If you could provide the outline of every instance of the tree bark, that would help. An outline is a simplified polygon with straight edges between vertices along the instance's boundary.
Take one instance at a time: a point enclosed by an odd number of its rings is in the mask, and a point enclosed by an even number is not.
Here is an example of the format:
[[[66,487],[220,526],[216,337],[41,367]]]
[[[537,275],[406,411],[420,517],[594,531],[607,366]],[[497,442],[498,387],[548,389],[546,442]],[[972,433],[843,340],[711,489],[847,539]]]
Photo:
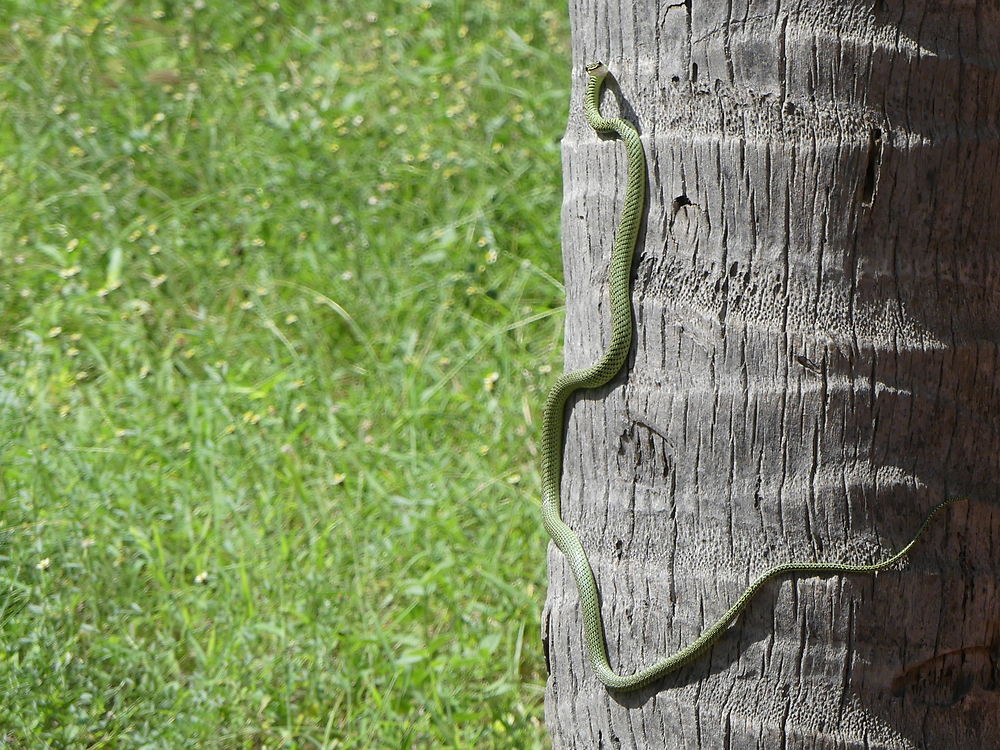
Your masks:
[[[931,506],[948,497],[969,497],[943,513],[900,569],[869,576],[794,577],[770,584],[717,644],[699,660],[638,694],[609,693],[594,677],[583,649],[578,593],[560,552],[549,546],[550,583],[542,633],[550,671],[545,713],[555,748],[610,748],[988,748],[1000,744],[1000,176],[1000,7],[996,2],[900,0],[570,0],[574,58],[571,116],[564,139],[563,246],[567,295],[566,368],[575,370],[596,360],[608,338],[606,275],[613,231],[622,202],[625,156],[620,142],[594,134],[581,114],[585,62],[603,59],[614,75],[601,105],[610,117],[618,108],[641,132],[649,163],[649,199],[632,279],[636,334],[625,371],[605,388],[580,394],[568,404],[562,516],[580,535],[598,581],[613,667],[630,672],[693,641],[764,569],[789,560],[875,561],[906,544]]]

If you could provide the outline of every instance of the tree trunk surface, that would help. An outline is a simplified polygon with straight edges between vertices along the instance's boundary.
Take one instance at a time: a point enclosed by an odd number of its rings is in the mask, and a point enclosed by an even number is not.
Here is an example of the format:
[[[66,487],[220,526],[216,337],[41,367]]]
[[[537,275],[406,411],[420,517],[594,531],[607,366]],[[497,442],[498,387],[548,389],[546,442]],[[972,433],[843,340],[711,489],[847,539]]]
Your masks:
[[[771,566],[791,560],[874,562],[907,543],[930,508],[947,497],[969,497],[940,514],[905,564],[875,575],[786,578],[768,585],[714,647],[695,662],[636,694],[609,692],[596,680],[585,656],[578,592],[560,551],[549,545],[550,587],[542,623],[549,670],[545,715],[556,748],[760,748],[1000,748],[1000,85],[1000,8],[996,2],[899,0],[570,0],[574,59],[571,115],[564,141],[563,245],[567,295],[566,368],[575,369],[595,362],[608,339],[607,267],[624,191],[625,155],[621,142],[594,134],[581,114],[585,62],[603,59],[613,73],[601,105],[606,115],[620,110],[641,132],[649,163],[649,198],[632,274],[636,333],[628,364],[606,388],[581,393],[569,403],[562,488],[564,520],[579,533],[597,578],[613,667],[629,673],[688,644],[729,607],[754,578]]]

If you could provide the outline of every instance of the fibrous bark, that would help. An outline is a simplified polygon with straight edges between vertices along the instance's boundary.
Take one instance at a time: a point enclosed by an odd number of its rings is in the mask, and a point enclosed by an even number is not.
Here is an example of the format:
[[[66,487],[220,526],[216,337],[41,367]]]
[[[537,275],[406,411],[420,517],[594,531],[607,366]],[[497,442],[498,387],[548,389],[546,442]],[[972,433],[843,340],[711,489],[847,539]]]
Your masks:
[[[577,591],[558,550],[550,548],[550,587],[543,632],[550,673],[545,712],[556,748],[992,748],[1000,739],[1000,372],[1000,6],[995,2],[772,0],[571,0],[574,92],[564,152],[563,246],[567,295],[566,366],[571,370],[596,360],[607,337],[606,270],[626,169],[622,145],[590,131],[580,111],[586,61],[603,59],[618,81],[622,111],[641,131],[649,162],[649,204],[634,271],[635,342],[624,372],[605,388],[579,395],[568,407],[562,517],[579,533],[597,575],[613,665],[631,671],[694,640],[765,568],[789,560],[875,561],[906,543],[929,508],[947,496],[969,497],[940,516],[902,569],[864,577],[794,578],[770,585],[705,657],[636,695],[609,694],[592,675],[583,652]],[[614,83],[603,99],[606,114],[619,106]]]

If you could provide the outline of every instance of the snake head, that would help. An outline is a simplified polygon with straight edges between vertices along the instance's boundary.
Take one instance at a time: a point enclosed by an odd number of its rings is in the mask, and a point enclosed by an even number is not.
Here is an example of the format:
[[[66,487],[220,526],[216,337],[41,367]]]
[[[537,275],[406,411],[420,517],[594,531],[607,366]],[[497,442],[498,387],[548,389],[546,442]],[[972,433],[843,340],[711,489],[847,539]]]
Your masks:
[[[599,61],[595,61],[587,64],[585,67],[586,72],[591,76],[596,77],[602,77],[608,74],[608,70],[605,64]]]

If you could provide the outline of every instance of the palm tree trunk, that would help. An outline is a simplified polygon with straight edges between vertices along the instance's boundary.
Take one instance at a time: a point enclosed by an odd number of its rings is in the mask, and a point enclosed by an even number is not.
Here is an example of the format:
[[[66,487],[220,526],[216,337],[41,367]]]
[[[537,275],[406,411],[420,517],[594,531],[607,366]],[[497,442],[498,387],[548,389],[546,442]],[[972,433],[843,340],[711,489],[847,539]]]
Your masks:
[[[649,203],[634,272],[635,342],[625,371],[607,387],[580,395],[568,405],[562,516],[580,535],[597,576],[613,665],[628,673],[687,644],[720,615],[762,570],[788,560],[874,561],[907,543],[929,508],[949,496],[969,497],[942,514],[902,568],[872,576],[793,577],[770,585],[705,657],[636,695],[611,694],[594,678],[583,650],[578,594],[560,552],[550,545],[550,585],[542,632],[550,671],[545,711],[555,748],[760,748],[987,748],[1000,742],[1000,21],[997,3],[923,0],[685,0],[571,0],[574,94],[564,146],[563,245],[567,294],[566,367],[571,370],[596,360],[607,338],[606,271],[616,217],[622,202],[625,159],[621,143],[596,135],[582,118],[583,65],[594,58],[606,62],[616,80],[604,94],[605,114],[620,109],[641,131],[649,162]]]

